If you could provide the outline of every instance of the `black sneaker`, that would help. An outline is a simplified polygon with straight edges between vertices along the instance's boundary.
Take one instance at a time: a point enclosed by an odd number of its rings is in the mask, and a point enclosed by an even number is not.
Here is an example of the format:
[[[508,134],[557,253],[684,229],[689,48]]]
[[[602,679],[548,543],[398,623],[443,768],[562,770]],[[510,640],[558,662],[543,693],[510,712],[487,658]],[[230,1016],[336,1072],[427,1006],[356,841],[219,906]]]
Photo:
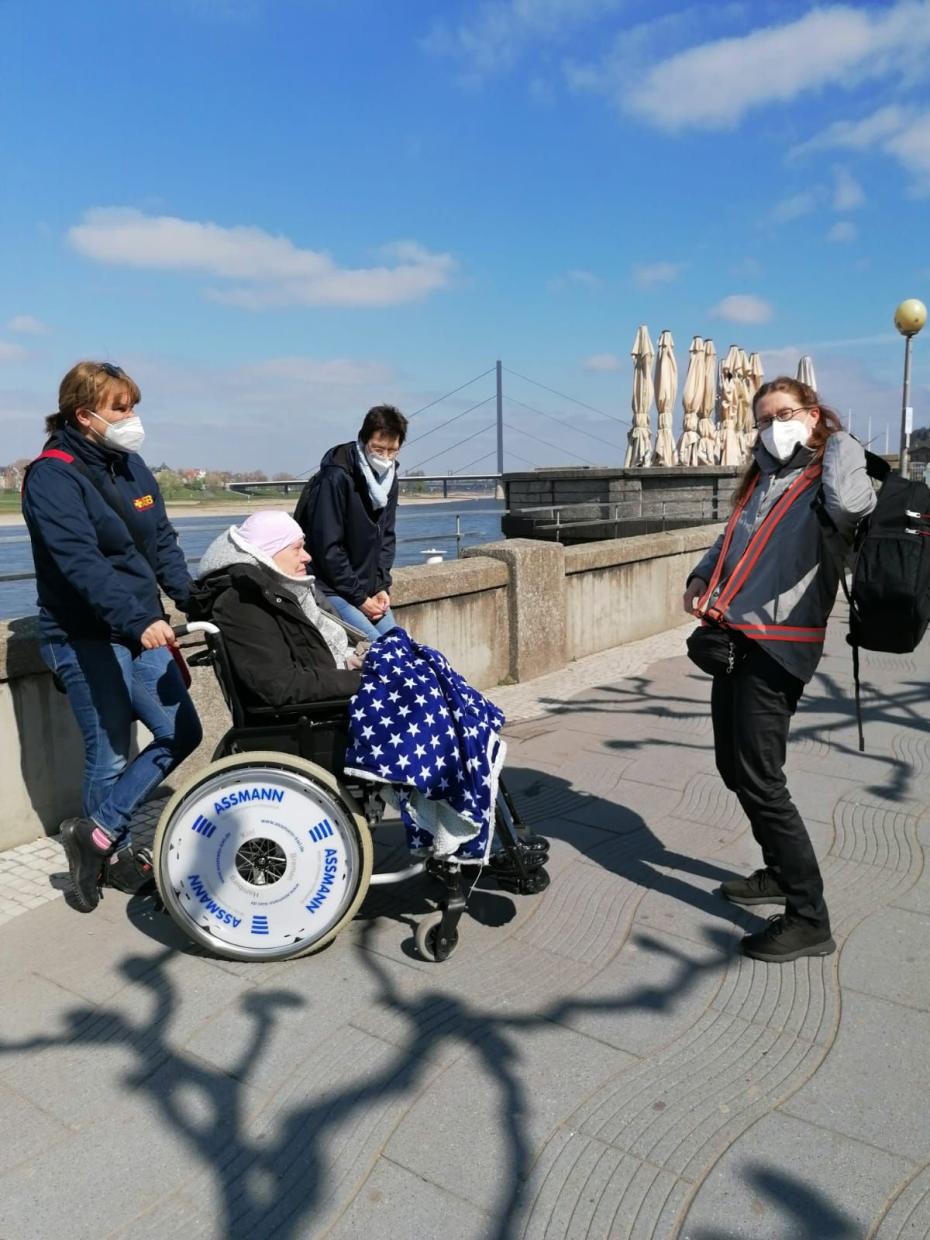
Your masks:
[[[68,818],[61,824],[60,837],[68,862],[73,888],[73,904],[80,912],[89,913],[95,909],[99,901],[104,865],[114,848],[105,831],[89,818]]]
[[[743,938],[741,945],[743,953],[751,958],[770,963],[788,962],[806,956],[824,956],[834,953],[836,945],[828,930],[812,926],[808,923],[780,914],[770,917],[765,929]]]
[[[765,904],[785,905],[785,897],[774,875],[764,867],[745,878],[739,878],[723,883],[720,888],[720,893],[731,902],[746,906]]]
[[[153,866],[151,850],[145,846],[135,850],[132,845],[127,845],[111,855],[104,868],[103,884],[130,895],[136,894],[153,880]]]

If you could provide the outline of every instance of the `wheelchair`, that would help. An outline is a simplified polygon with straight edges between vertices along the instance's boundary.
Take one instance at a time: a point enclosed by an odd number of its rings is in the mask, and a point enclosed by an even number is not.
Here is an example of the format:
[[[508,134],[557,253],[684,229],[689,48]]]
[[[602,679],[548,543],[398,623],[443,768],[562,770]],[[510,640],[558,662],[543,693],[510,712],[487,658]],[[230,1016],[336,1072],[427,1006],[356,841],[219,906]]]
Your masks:
[[[390,786],[347,776],[342,765],[349,737],[348,698],[280,708],[244,706],[220,628],[200,620],[175,627],[176,637],[199,636],[200,642],[188,662],[213,668],[233,723],[219,743],[210,764],[173,793],[159,820],[152,849],[155,885],[166,912],[188,937],[215,956],[236,961],[274,961],[310,954],[325,947],[357,913],[371,885],[400,883],[424,873],[439,883],[438,908],[419,921],[414,939],[418,953],[427,961],[446,961],[458,945],[458,925],[482,864],[427,853],[401,870],[373,873],[372,832],[387,821]],[[495,837],[487,867],[502,890],[535,895],[548,887],[548,841],[527,831],[501,778],[495,805]]]

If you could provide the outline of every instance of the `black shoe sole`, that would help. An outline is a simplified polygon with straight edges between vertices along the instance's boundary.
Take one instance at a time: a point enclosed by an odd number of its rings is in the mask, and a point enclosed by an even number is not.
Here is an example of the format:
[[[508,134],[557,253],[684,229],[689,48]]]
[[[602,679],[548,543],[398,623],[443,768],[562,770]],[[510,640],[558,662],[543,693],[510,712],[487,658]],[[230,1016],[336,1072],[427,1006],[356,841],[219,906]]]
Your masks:
[[[60,831],[60,838],[68,863],[72,886],[73,905],[79,912],[90,913],[97,907],[100,897],[101,864],[93,865],[74,837],[74,827],[66,826]]]
[[[742,897],[730,895],[720,887],[719,894],[730,902],[738,905],[747,907],[766,904],[784,907],[786,904],[786,897],[782,895],[767,896],[761,897]]]
[[[835,941],[831,937],[821,943],[805,947],[792,952],[770,954],[742,946],[743,955],[767,963],[787,963],[806,956],[823,957],[834,953],[836,949]]]

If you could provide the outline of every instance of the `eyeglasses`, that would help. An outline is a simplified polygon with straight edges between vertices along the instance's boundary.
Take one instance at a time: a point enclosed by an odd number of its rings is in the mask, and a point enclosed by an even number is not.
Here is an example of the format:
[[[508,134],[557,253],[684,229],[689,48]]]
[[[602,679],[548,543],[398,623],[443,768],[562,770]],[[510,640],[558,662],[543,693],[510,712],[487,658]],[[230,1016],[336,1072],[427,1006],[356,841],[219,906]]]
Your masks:
[[[402,448],[388,448],[370,441],[366,444],[368,450],[374,454],[389,459],[396,459],[399,455]]]
[[[798,413],[805,412],[814,406],[799,406],[797,407],[778,411],[770,417],[760,420],[754,422],[755,429],[763,429],[772,423],[772,421],[786,422],[793,419]]]

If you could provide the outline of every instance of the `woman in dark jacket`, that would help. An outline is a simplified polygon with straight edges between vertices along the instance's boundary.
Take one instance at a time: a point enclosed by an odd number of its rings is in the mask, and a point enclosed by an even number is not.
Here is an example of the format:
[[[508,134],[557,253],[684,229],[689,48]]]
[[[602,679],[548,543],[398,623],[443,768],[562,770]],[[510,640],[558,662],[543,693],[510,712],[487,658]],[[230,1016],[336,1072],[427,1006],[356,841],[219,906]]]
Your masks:
[[[84,913],[97,907],[101,881],[123,885],[132,865],[132,849],[122,849],[134,810],[201,741],[200,723],[171,652],[175,638],[165,618],[160,589],[186,611],[192,583],[156,481],[138,453],[144,433],[134,409],[141,397],[137,384],[116,365],[84,361],[73,367],[60,384],[58,411],[46,420],[49,439],[41,456],[28,468],[23,491],[23,512],[31,540],[37,580],[42,657],[64,689],[85,742],[83,817],[65,819],[60,831],[74,886],[74,904]],[[133,760],[129,758],[133,721],[142,721],[154,738]]]
[[[304,549],[304,533],[289,515],[274,510],[254,514],[238,527],[231,527],[210,545],[200,562],[200,599],[209,598],[211,617],[220,628],[245,706],[283,706],[318,700],[353,696],[359,687],[361,659],[350,647],[345,631],[339,620],[322,609],[314,591],[314,579],[306,573],[310,557]]]
[[[357,440],[331,449],[321,460],[320,470],[305,487],[294,514],[304,533],[319,584],[339,617],[372,641],[395,626],[390,609],[391,570],[396,547],[395,524],[398,493],[396,459],[406,437],[407,419],[391,405],[374,406],[366,415]]]

